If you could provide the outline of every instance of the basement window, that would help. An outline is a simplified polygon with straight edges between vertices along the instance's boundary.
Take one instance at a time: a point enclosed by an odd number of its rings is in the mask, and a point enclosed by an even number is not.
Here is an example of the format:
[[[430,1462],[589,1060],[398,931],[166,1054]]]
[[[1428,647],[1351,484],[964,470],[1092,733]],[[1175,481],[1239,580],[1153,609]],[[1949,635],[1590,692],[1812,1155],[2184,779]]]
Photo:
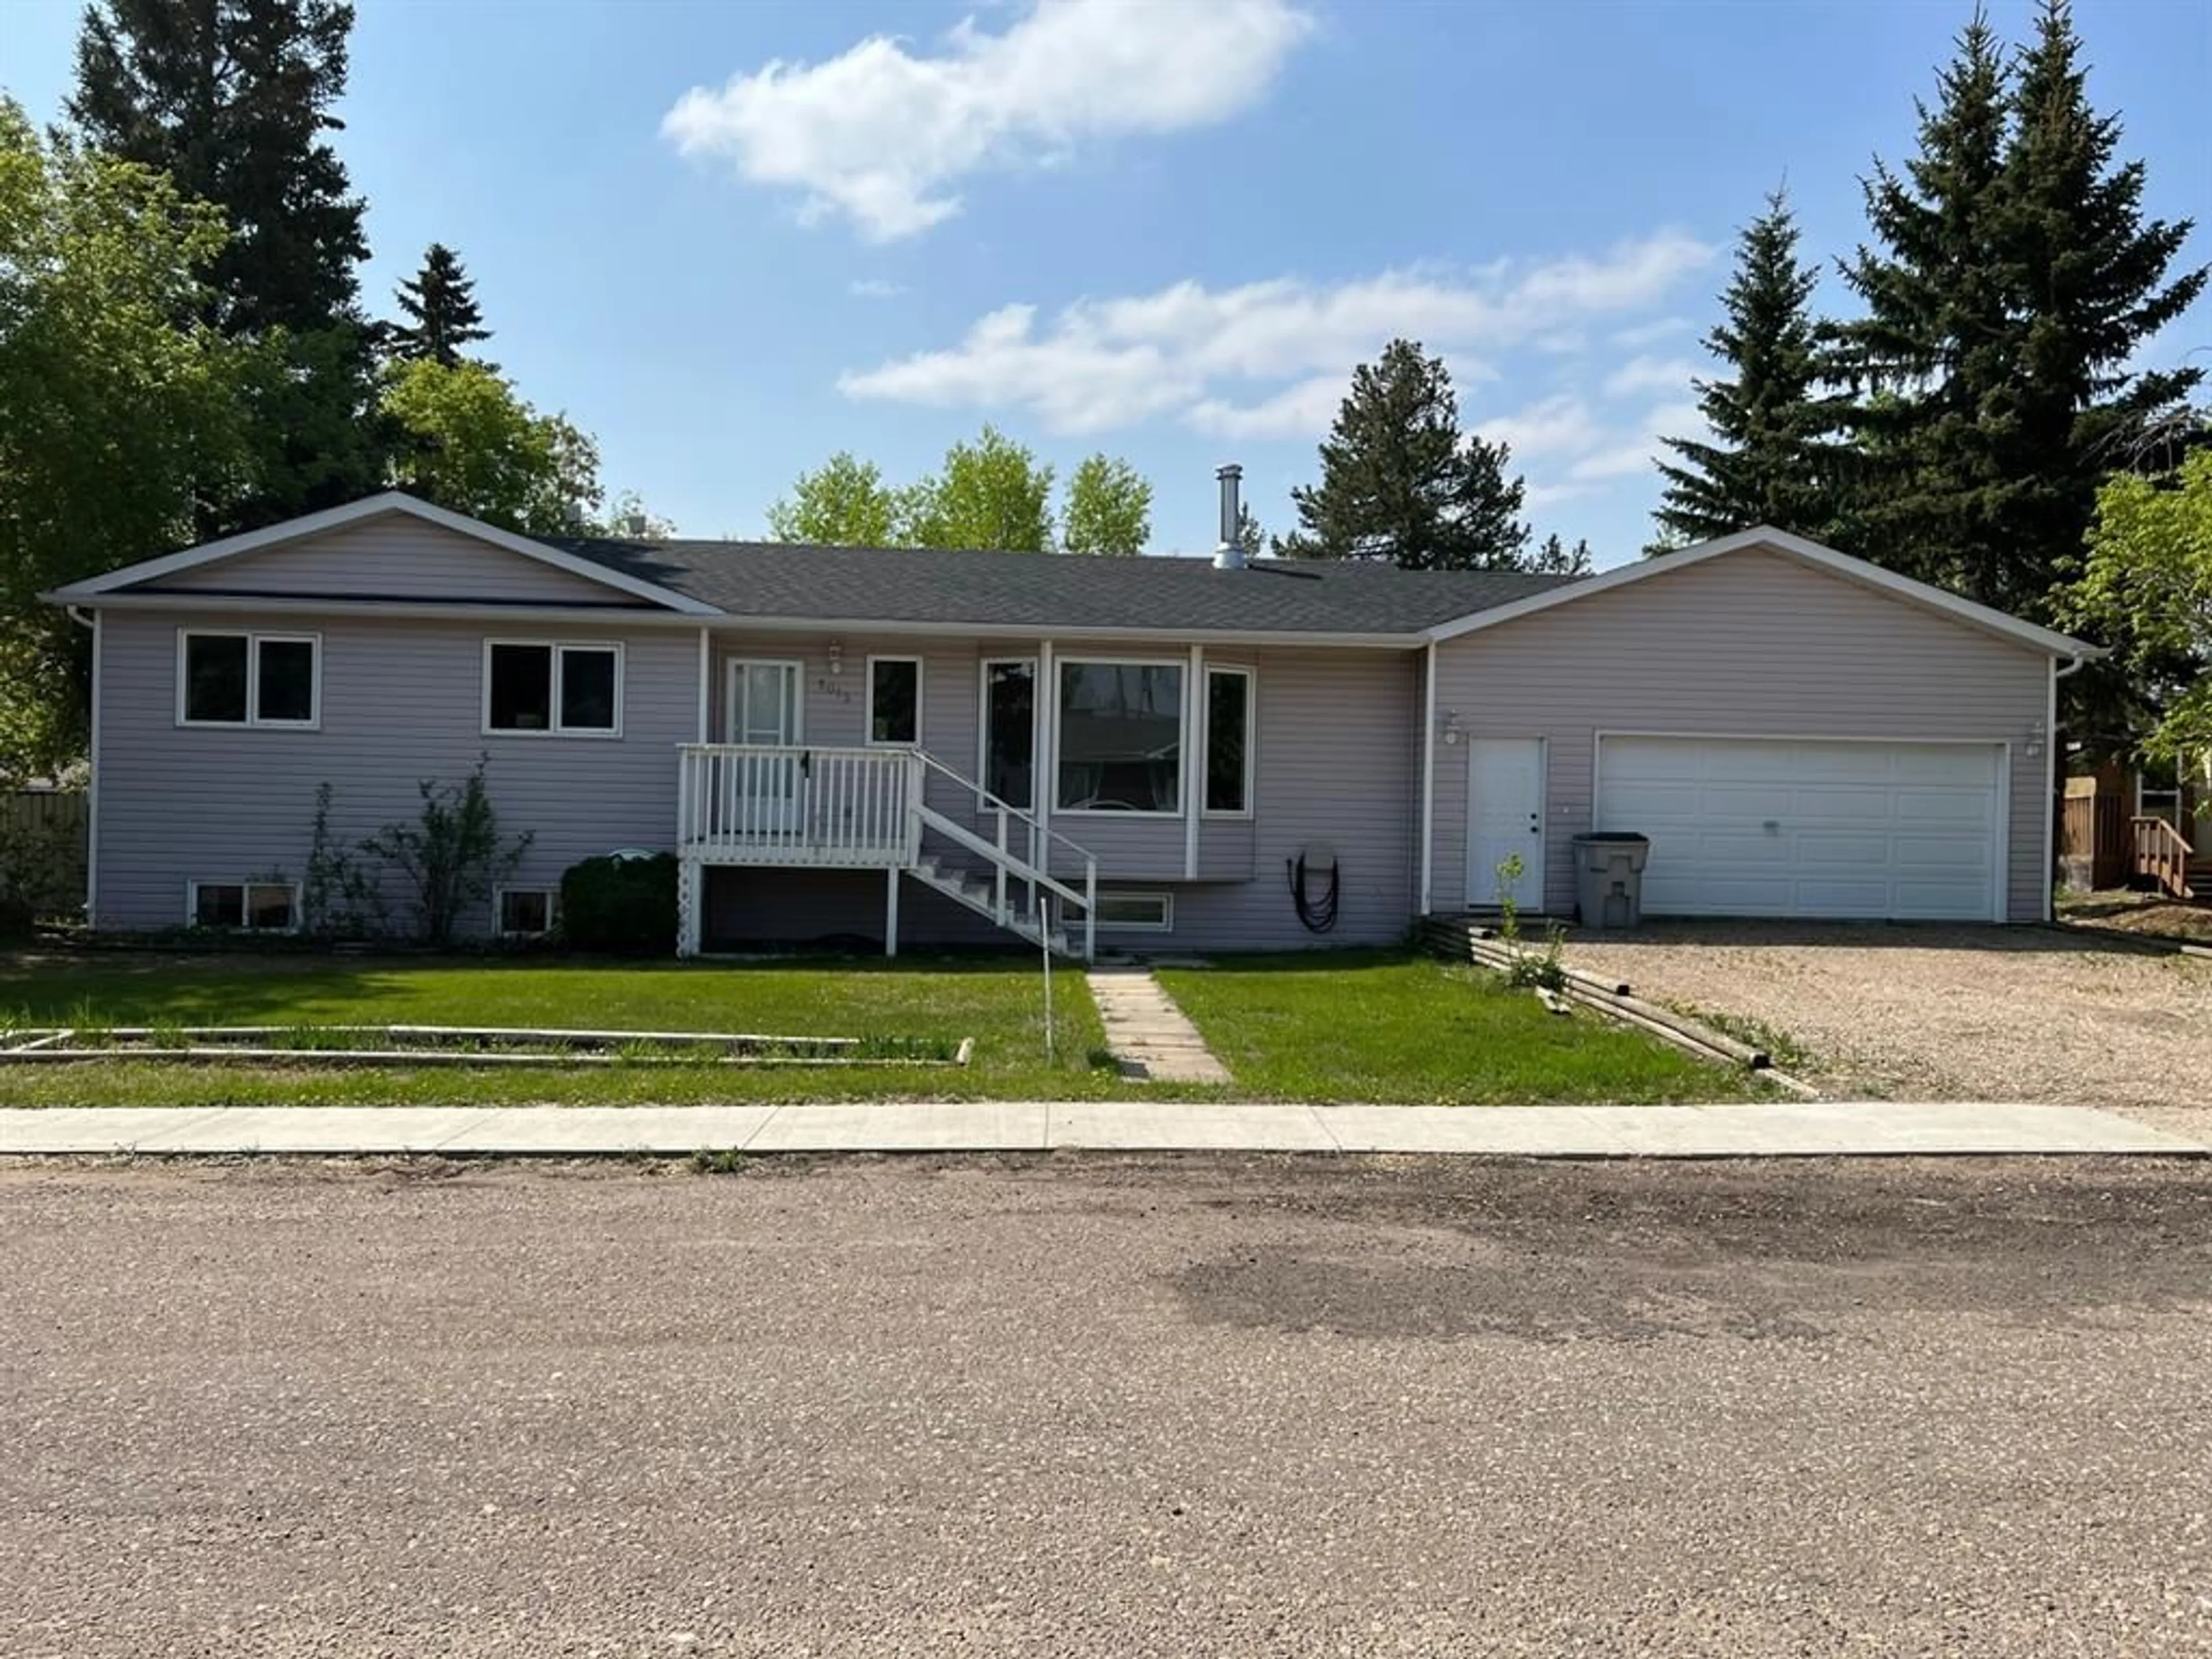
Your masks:
[[[522,939],[543,937],[552,931],[556,912],[555,896],[550,889],[503,887],[497,890],[498,931],[502,938]]]
[[[1099,894],[1095,923],[1101,931],[1167,933],[1173,930],[1173,896],[1166,892],[1121,891]]]
[[[288,933],[296,931],[299,921],[299,886],[289,882],[195,881],[189,884],[187,923],[198,927],[244,932]]]

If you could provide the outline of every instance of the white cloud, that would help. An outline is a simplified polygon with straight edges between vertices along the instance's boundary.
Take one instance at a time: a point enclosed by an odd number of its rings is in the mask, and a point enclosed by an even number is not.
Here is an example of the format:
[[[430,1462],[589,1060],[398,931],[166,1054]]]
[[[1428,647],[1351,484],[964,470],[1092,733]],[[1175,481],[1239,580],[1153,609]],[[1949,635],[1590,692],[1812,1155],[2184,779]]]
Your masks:
[[[1446,357],[1462,386],[1494,376],[1488,358],[1578,324],[1657,305],[1680,278],[1708,264],[1716,250],[1680,231],[1664,230],[1595,254],[1538,262],[1500,261],[1474,271],[1397,270],[1327,285],[1283,278],[1217,290],[1188,280],[1147,295],[1074,301],[1045,320],[1033,305],[1008,305],[978,319],[958,343],[842,375],[838,386],[848,397],[931,405],[1022,410],[1060,433],[1091,433],[1169,414],[1221,435],[1306,436],[1324,428],[1355,363],[1372,359],[1393,336],[1413,337]]]
[[[1346,380],[1343,375],[1324,374],[1306,379],[1269,398],[1250,404],[1238,404],[1216,398],[1205,399],[1186,411],[1187,422],[1200,432],[1229,438],[1291,439],[1310,437],[1328,428],[1346,394]]]
[[[1691,330],[1692,325],[1687,318],[1675,316],[1658,319],[1620,329],[1610,336],[1613,345],[1638,352]]]
[[[884,279],[875,278],[860,278],[848,283],[848,293],[855,297],[874,300],[890,299],[902,295],[907,291],[903,285]]]
[[[878,34],[818,64],[773,62],[715,90],[694,87],[663,117],[662,131],[685,155],[726,157],[749,182],[803,191],[803,217],[843,214],[871,240],[916,235],[961,210],[956,180],[988,168],[1053,161],[1089,141],[1187,130],[1225,121],[1262,96],[1314,22],[1285,0],[1209,0],[1196,5],[1124,4],[1114,0],[1042,0],[1000,33],[985,33],[971,16],[951,31],[938,52],[913,52],[903,41]]]
[[[1603,390],[1608,398],[1626,398],[1650,393],[1679,394],[1686,391],[1698,369],[1685,359],[1663,359],[1650,356],[1638,356],[1621,366],[1607,378]]]
[[[1591,482],[1632,476],[1648,471],[1663,453],[1662,438],[1699,435],[1705,430],[1702,416],[1694,404],[1684,402],[1661,404],[1650,410],[1633,434],[1582,456],[1569,467],[1567,476],[1571,481]]]
[[[1491,443],[1507,443],[1516,463],[1549,454],[1583,453],[1602,439],[1603,430],[1580,397],[1567,393],[1554,396],[1512,415],[1496,417],[1476,423],[1473,431]]]

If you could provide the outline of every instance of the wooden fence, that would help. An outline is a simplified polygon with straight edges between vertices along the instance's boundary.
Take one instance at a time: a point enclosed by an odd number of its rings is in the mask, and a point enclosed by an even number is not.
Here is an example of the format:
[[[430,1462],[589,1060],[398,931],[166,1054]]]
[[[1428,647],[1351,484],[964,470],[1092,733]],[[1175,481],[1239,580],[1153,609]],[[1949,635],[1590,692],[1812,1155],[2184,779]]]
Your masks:
[[[45,790],[0,791],[0,881],[30,898],[40,912],[61,915],[78,908],[83,895],[87,873],[89,818],[88,797],[82,792]]]
[[[2100,890],[2126,886],[2131,870],[2132,842],[2128,812],[2118,793],[2068,795],[2063,803],[2062,854],[2068,859],[2082,860],[2090,866],[2090,885]]]

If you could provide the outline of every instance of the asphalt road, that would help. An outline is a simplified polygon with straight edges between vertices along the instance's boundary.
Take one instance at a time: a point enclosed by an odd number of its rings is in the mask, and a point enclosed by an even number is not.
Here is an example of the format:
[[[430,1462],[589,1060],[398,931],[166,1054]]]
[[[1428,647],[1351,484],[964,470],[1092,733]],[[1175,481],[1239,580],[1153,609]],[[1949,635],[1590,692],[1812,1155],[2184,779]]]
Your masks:
[[[2018,1162],[1626,1165],[1066,1158],[763,1164],[723,1177],[653,1168],[19,1167],[0,1174],[0,1653],[10,1656],[1150,1654],[2136,1655],[2212,1649],[2212,1164]]]

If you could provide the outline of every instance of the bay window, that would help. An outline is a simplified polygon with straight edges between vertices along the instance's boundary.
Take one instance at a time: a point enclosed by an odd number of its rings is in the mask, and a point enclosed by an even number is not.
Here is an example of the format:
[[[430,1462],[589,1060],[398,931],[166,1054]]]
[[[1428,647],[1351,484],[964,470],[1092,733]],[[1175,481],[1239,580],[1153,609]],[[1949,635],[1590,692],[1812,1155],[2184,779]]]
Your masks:
[[[1181,664],[1102,659],[1061,659],[1059,668],[1056,809],[1174,815],[1181,811],[1184,669]]]

